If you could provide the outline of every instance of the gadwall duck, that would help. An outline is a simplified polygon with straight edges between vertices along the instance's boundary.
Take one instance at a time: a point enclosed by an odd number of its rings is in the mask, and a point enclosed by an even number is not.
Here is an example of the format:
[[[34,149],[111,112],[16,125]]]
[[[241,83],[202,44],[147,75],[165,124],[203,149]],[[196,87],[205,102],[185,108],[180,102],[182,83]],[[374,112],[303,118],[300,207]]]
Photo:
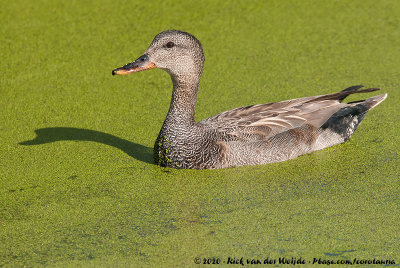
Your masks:
[[[154,163],[168,167],[186,169],[214,169],[248,165],[256,165],[283,161],[295,158],[301,155],[325,148],[348,140],[363,119],[367,112],[385,99],[387,94],[378,95],[367,99],[348,103],[341,102],[351,94],[376,91],[378,88],[360,89],[364,86],[353,86],[337,93],[242,107],[227,111],[196,123],[195,118],[195,106],[199,84],[204,62],[204,55],[201,43],[192,35],[183,31],[169,30],[161,33],[156,36],[145,53],[135,61],[112,71],[112,75],[122,75],[155,68],[163,69],[169,73],[172,79],[173,87],[171,104],[166,118],[154,145]]]

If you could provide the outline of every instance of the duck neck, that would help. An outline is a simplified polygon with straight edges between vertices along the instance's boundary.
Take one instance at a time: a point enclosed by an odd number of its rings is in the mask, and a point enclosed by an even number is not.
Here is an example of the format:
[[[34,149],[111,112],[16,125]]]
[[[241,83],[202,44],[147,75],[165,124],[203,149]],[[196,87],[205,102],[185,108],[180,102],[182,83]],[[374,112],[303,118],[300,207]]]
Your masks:
[[[201,74],[194,76],[192,75],[188,76],[182,75],[178,76],[171,74],[173,85],[172,97],[169,111],[165,120],[164,125],[165,126],[167,125],[182,128],[189,127],[189,128],[195,124],[195,107],[200,78]]]

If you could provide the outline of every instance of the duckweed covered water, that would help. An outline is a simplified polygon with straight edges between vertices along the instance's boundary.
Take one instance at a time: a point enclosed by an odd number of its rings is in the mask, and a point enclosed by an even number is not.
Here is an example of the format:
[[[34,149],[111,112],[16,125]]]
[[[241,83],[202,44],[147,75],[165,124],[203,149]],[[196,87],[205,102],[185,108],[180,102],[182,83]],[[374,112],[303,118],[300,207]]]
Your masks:
[[[400,261],[400,187],[399,88],[400,66],[400,3],[395,1],[187,1],[180,3],[173,1],[26,1],[18,0],[1,4],[0,157],[0,264],[11,267],[48,265],[53,266],[131,267],[150,266],[160,267],[195,266],[195,258],[220,258],[222,263],[231,258],[259,259],[300,258],[312,263],[313,259],[333,260],[375,259]],[[161,168],[152,164],[152,147],[169,107],[172,84],[167,74],[158,69],[123,77],[111,77],[111,70],[141,56],[156,34],[167,29],[178,29],[190,32],[201,40],[205,51],[206,63],[198,99],[196,119],[200,120],[226,110],[246,105],[335,92],[356,84],[382,88],[389,98],[370,112],[349,142],[282,163],[218,170],[175,170]],[[351,96],[350,101],[375,94]]]

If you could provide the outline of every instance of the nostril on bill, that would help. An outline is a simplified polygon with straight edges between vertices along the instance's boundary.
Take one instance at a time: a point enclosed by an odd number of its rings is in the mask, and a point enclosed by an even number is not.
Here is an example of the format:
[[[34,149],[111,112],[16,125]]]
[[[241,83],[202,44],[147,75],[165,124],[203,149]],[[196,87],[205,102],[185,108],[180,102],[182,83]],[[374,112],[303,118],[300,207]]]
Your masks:
[[[143,55],[138,59],[142,62],[147,61],[148,60],[148,56],[145,54]]]

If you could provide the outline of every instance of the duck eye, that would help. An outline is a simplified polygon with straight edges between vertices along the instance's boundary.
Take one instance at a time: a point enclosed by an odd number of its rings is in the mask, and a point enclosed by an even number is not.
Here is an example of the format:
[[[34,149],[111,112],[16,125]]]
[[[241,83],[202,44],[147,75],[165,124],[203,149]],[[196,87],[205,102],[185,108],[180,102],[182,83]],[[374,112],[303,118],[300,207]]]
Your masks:
[[[172,48],[175,44],[172,42],[168,42],[166,45],[167,48]]]

